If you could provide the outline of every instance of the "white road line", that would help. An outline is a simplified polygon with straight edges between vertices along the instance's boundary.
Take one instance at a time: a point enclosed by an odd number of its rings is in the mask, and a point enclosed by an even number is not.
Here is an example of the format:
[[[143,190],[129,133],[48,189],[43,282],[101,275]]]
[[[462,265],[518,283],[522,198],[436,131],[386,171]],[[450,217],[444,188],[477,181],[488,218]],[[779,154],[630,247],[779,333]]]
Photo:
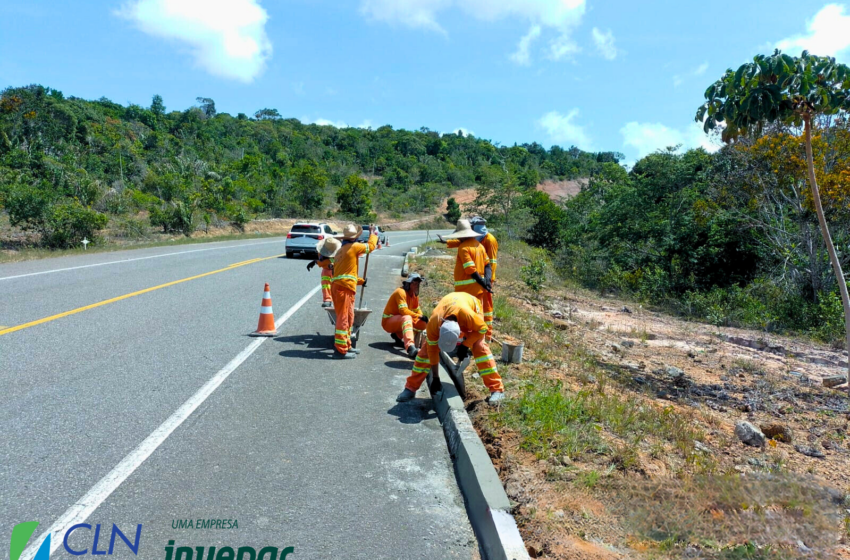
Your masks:
[[[114,468],[98,482],[22,553],[21,560],[32,560],[47,535],[51,534],[51,554],[62,544],[65,532],[74,524],[82,523],[189,417],[238,367],[262,345],[269,338],[258,338],[252,342],[182,405]],[[320,290],[318,284],[274,323],[279,329],[292,315]]]
[[[67,271],[131,262],[158,258],[192,253],[216,250],[220,250],[250,246],[255,246],[273,243],[281,243],[281,240],[267,241],[226,246],[222,247],[214,247],[154,255],[150,256],[133,258],[78,266],[37,272],[5,277],[0,277],[0,281],[8,280]]]

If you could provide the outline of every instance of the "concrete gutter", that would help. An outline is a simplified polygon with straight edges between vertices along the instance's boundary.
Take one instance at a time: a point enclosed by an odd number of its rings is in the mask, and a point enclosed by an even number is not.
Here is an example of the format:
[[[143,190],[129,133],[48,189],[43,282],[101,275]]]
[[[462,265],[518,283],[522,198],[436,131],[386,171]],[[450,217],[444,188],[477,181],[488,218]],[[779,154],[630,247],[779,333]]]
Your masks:
[[[510,510],[511,506],[494,466],[465,409],[464,404],[452,379],[445,367],[440,364],[440,379],[442,383],[442,392],[433,399],[443,428],[449,450],[454,462],[456,478],[465,500],[468,516],[486,560],[525,560],[529,558],[526,548]],[[441,355],[441,360],[450,358]]]

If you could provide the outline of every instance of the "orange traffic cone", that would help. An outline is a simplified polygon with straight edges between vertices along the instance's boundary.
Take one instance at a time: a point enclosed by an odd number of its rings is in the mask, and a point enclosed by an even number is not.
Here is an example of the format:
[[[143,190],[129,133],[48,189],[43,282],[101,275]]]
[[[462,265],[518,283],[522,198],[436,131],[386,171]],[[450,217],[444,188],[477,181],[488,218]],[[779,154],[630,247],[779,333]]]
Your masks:
[[[377,245],[377,249],[382,249],[382,245],[379,237]]]
[[[262,336],[269,337],[277,335],[272,307],[269,284],[267,282],[265,285],[257,330],[249,336],[261,337]]]
[[[390,247],[390,241],[388,237],[386,239],[386,247]]]

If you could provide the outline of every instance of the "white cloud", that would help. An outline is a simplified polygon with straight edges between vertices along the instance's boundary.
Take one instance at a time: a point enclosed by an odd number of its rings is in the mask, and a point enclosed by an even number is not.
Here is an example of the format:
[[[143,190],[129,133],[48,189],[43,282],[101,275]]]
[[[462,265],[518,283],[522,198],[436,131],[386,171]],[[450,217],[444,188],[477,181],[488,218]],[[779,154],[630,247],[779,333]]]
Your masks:
[[[521,64],[527,64],[530,59],[529,49],[531,42],[539,36],[544,27],[554,29],[559,35],[549,42],[549,55],[556,60],[579,51],[578,47],[570,38],[571,32],[580,22],[586,8],[586,0],[361,0],[360,12],[376,21],[430,30],[445,34],[445,30],[438,21],[438,13],[454,8],[458,9],[479,20],[494,21],[510,17],[528,21],[532,27],[528,34],[520,40],[517,51],[510,58]],[[540,32],[535,31],[535,27],[540,28]]]
[[[305,85],[303,81],[301,82],[296,82],[292,84],[292,89],[295,94],[299,96],[304,96],[305,94]]]
[[[264,29],[269,16],[256,0],[235,0],[212,2],[200,0],[129,0],[116,14],[133,21],[139,29],[148,34],[180,42],[189,46],[196,64],[211,74],[250,83],[262,73],[272,52],[272,45]]]
[[[850,29],[850,15],[845,14],[846,6],[838,4],[827,4],[812,19],[807,22],[807,33],[796,35],[782,40],[776,43],[776,47],[793,55],[798,55],[803,50],[807,50],[817,56],[836,56],[843,54],[850,57]]]
[[[709,66],[708,62],[705,62],[702,64],[693,71],[693,75],[695,76],[699,76],[704,74],[707,70]]]
[[[312,119],[308,117],[302,117],[301,122],[305,124],[314,124],[322,126],[333,126],[339,129],[350,128],[350,126],[344,121],[333,121],[328,119],[320,118]],[[356,128],[366,129],[371,128],[374,126],[370,119],[365,119],[364,121],[355,127]]]
[[[542,29],[540,26],[535,24],[531,26],[529,31],[518,43],[517,51],[510,56],[510,59],[521,65],[530,65],[530,49],[531,43],[541,35]]]
[[[614,44],[615,40],[611,29],[603,33],[602,31],[595,27],[592,30],[593,39],[597,49],[603,57],[608,60],[614,60],[616,57],[618,52]]]
[[[592,143],[583,126],[577,124],[573,121],[579,114],[579,109],[572,109],[566,116],[557,111],[551,111],[538,120],[537,124],[543,128],[551,139],[555,142],[574,145],[578,147],[586,150],[591,148]]]
[[[621,128],[620,132],[623,137],[623,146],[634,148],[637,152],[637,159],[660,150],[679,145],[686,149],[701,147],[710,152],[718,151],[721,146],[715,143],[712,138],[704,133],[701,123],[693,123],[683,130],[668,127],[660,123],[639,123],[633,120]]]

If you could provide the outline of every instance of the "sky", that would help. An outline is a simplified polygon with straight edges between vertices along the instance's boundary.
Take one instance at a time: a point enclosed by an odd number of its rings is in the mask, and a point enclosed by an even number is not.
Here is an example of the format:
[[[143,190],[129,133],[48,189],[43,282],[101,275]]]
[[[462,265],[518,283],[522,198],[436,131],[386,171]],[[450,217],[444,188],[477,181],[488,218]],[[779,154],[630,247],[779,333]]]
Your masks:
[[[160,94],[169,110],[182,110],[197,104],[196,97],[213,98],[219,112],[252,114],[262,108],[276,108],[284,117],[337,126],[427,128],[442,132],[463,131],[502,145],[529,143],[624,153],[628,162],[671,145],[717,149],[693,119],[706,88],[729,68],[736,68],[759,53],[770,54],[775,47],[797,56],[804,49],[850,64],[850,4],[808,0],[717,0],[710,2],[559,0],[91,0],[84,2],[34,0],[0,0],[0,88],[38,83],[72,96],[149,106],[153,95]]]

